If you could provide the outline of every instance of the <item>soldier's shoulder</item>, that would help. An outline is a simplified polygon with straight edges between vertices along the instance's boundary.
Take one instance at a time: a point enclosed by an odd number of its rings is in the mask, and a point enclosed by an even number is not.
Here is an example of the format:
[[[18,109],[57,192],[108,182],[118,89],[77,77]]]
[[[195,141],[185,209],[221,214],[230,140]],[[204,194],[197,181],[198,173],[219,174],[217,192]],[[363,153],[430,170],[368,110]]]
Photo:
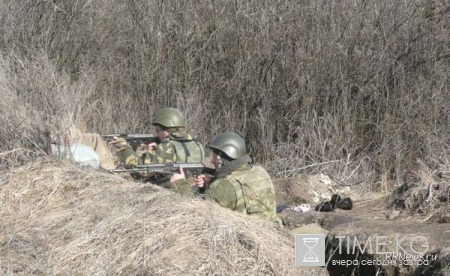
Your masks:
[[[256,173],[259,173],[268,174],[267,170],[261,165],[259,164],[252,164],[252,171]]]
[[[179,132],[172,133],[171,136],[171,140],[177,141],[178,140],[182,141],[185,140],[196,140],[197,138],[197,137],[194,132],[177,131]]]

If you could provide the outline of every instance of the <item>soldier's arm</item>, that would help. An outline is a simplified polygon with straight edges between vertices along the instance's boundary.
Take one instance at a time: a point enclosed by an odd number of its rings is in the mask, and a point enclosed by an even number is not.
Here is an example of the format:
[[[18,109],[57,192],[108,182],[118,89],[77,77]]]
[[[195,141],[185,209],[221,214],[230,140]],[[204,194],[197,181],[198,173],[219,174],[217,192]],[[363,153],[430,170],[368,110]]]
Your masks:
[[[184,196],[189,197],[194,197],[195,195],[191,187],[191,184],[185,179],[179,179],[172,183],[168,186],[168,189],[172,190]]]
[[[131,147],[129,144],[125,145],[121,148],[117,150],[117,156],[119,159],[125,166],[128,169],[136,167],[136,165],[140,164],[139,160],[139,156],[137,156],[137,155]]]
[[[210,188],[205,191],[204,198],[207,199],[212,200],[216,202],[221,206],[232,210],[236,210],[237,198],[236,193],[232,185],[228,180],[224,179],[218,179],[211,183]]]
[[[168,143],[161,143],[157,145],[157,147],[153,150],[146,151],[144,155],[143,162],[145,164],[160,164],[170,162],[176,163],[176,156],[174,148],[172,144]]]
[[[117,150],[117,156],[121,162],[125,165],[125,168],[130,169],[131,169],[139,165],[145,164],[145,155],[140,156],[132,149],[130,145],[128,145],[128,144]],[[130,174],[135,178],[139,179],[140,178],[146,178],[149,176],[147,172],[136,172]]]

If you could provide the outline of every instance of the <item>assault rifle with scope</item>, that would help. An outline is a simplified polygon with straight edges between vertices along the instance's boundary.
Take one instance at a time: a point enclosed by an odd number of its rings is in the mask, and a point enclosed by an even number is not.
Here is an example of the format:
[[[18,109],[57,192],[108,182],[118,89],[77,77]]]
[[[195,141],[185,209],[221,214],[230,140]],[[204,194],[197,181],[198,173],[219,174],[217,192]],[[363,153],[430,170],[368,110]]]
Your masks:
[[[179,172],[181,166],[187,178],[188,177],[196,177],[199,175],[204,174],[215,175],[215,169],[207,167],[200,163],[166,163],[162,164],[138,165],[136,167],[129,169],[114,169],[110,172],[129,172],[127,173],[143,172],[163,174],[174,174]]]
[[[123,138],[128,142],[133,149],[134,150],[136,150],[138,146],[142,144],[159,143],[159,139],[152,134],[127,133],[116,133],[112,134],[107,134],[101,135],[102,139],[106,141],[107,142],[113,141],[114,137],[118,137]]]

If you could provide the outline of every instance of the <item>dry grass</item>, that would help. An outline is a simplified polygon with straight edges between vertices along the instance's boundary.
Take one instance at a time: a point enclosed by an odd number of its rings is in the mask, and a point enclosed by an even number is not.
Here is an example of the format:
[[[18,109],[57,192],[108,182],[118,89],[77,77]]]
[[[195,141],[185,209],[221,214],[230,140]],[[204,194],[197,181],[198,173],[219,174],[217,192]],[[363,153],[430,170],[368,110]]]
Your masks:
[[[0,271],[2,275],[42,275],[57,274],[85,275],[297,275],[300,271],[307,273],[307,269],[294,267],[294,238],[262,221],[243,216],[202,200],[189,200],[153,185],[145,185],[127,181],[117,176],[50,160],[41,161],[7,171],[3,170],[0,179]]]
[[[450,170],[448,166],[440,166],[434,169],[429,167],[422,162],[419,162],[421,168],[415,173],[410,182],[406,183],[394,191],[391,196],[391,202],[398,207],[405,209],[409,215],[417,215],[425,221],[431,221],[435,222],[439,221],[441,217],[450,213],[450,208],[448,203],[450,200]]]
[[[189,129],[196,131],[203,142],[207,142],[216,134],[225,130],[238,132],[246,138],[252,156],[274,173],[289,177],[299,173],[327,173],[347,184],[361,186],[364,192],[378,190],[380,182],[401,185],[410,171],[417,171],[417,160],[440,159],[449,152],[448,141],[450,125],[449,62],[450,5],[446,0],[371,1],[359,0],[329,1],[324,0],[210,1],[161,1],[19,0],[0,0],[0,116],[5,122],[0,125],[0,152],[31,145],[46,151],[49,138],[63,135],[67,128],[74,125],[89,132],[149,131],[152,114],[160,108],[170,106],[182,109],[189,122]],[[9,160],[0,157],[0,165],[21,164],[34,154],[24,152],[11,155]]]

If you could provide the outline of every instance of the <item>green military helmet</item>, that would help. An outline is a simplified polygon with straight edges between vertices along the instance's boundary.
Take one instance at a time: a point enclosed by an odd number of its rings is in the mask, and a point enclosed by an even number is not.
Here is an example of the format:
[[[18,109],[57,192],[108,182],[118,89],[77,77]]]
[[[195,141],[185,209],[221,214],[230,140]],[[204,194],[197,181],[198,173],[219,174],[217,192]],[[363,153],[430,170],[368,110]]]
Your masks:
[[[165,108],[160,110],[155,114],[153,118],[152,125],[160,125],[166,128],[180,128],[185,127],[185,119],[182,113],[178,110],[174,108]]]
[[[246,155],[246,150],[245,141],[238,135],[234,133],[230,132],[226,132],[215,136],[210,143],[209,146],[212,149],[218,150],[222,152],[232,159],[237,159],[242,157]]]

